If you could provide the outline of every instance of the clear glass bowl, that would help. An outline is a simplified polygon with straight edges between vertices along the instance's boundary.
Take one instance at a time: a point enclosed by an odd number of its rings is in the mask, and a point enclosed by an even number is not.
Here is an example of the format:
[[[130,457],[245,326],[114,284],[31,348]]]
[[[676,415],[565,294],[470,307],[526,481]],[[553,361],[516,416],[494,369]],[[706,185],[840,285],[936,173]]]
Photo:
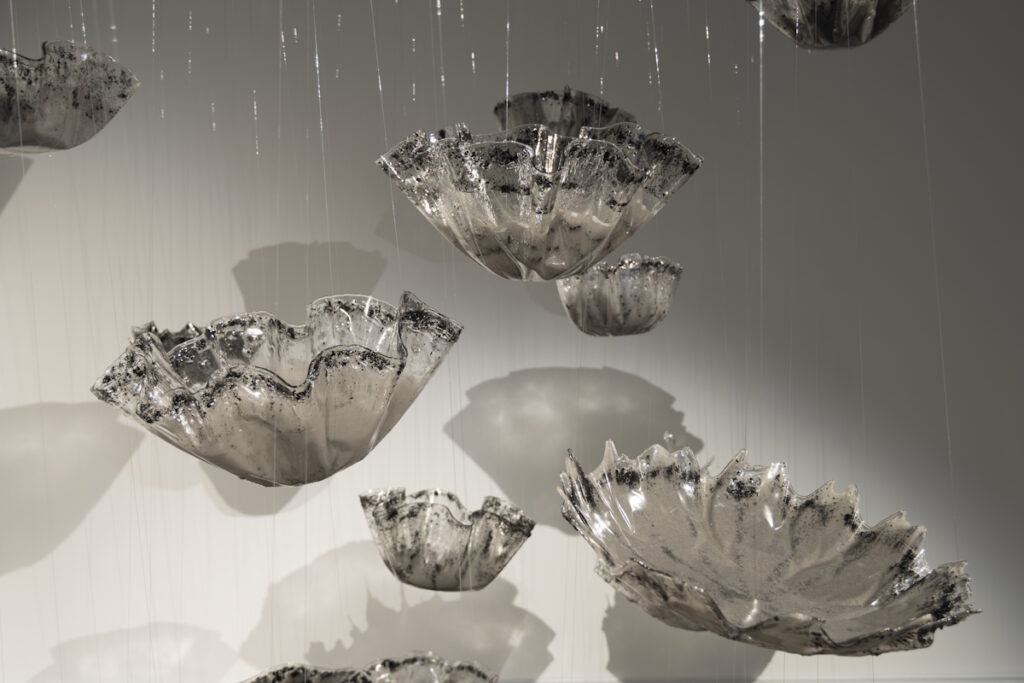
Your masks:
[[[10,51],[0,49],[0,88],[6,93],[0,104],[0,152],[34,153],[73,148],[87,141],[106,126],[138,88],[139,82],[131,72],[112,58],[91,48],[64,41],[42,43],[43,57],[36,59],[22,56]]]
[[[801,47],[812,49],[854,47],[866,43],[881,33],[913,6],[913,0],[763,0],[763,9],[767,20]],[[762,0],[748,0],[753,7],[759,10],[762,6]]]
[[[618,264],[599,263],[581,274],[558,280],[557,285],[561,301],[570,319],[584,333],[595,336],[621,336],[645,333],[651,330],[667,316],[682,270],[680,265],[659,258],[630,254],[621,258]]]
[[[699,167],[702,160],[669,136],[648,132],[634,122],[622,121],[602,127],[577,127],[580,118],[552,127],[542,122],[520,125],[498,134],[472,135],[464,124],[433,134],[417,132],[378,159],[378,163],[434,227],[459,250],[497,276],[519,280],[551,280],[578,274],[605,257],[658,213],[670,197]],[[568,129],[576,131],[570,135],[559,133]]]
[[[407,494],[404,488],[372,490],[359,497],[375,542],[387,567],[403,583],[432,590],[451,591],[479,590],[493,581],[530,536],[535,523],[517,507],[494,496],[485,497],[481,510],[468,512],[454,494],[436,489]]]
[[[497,683],[497,677],[471,663],[446,661],[428,653],[410,656],[400,660],[386,659],[376,663],[365,669],[325,669],[304,665],[286,665],[248,679],[245,683]]]
[[[200,459],[261,485],[298,485],[321,480],[363,459],[407,410],[461,334],[461,326],[406,292],[398,307],[362,294],[321,298],[309,306],[307,324],[292,327],[267,313],[252,313],[215,320],[203,329],[190,325],[177,332],[158,332],[153,324],[137,330],[129,346],[92,388],[99,399],[122,409],[160,437]]]
[[[656,444],[634,459],[618,453],[609,440],[602,465],[586,476],[570,453],[559,489],[565,517],[598,553],[597,572],[625,596],[665,623],[688,630],[707,630],[738,641],[801,654],[867,655],[929,646],[937,629],[957,623],[973,613],[965,563],[944,564],[930,571],[924,558],[924,527],[910,525],[902,512],[870,527],[860,519],[856,489],[836,492],[830,482],[806,497],[791,491],[785,465],[751,466],[740,453],[717,477],[702,471],[691,451],[671,452]]]

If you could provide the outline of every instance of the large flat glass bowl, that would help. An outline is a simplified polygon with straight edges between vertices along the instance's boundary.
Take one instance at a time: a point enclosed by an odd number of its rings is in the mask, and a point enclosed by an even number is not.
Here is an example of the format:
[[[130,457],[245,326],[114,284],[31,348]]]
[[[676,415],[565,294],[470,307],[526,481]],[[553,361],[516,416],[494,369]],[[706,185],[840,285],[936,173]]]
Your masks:
[[[924,527],[911,525],[900,512],[871,527],[861,521],[857,491],[852,487],[837,493],[829,483],[805,497],[792,492],[784,464],[748,465],[742,452],[717,477],[702,471],[692,453],[652,446],[635,459],[619,454],[609,441],[602,464],[591,474],[585,474],[570,453],[560,484],[564,516],[598,553],[597,572],[625,596],[665,623],[688,630],[707,630],[737,641],[802,654],[866,655],[930,646],[937,629],[957,623],[976,611],[969,604],[969,579],[962,561],[929,569],[924,557]]]

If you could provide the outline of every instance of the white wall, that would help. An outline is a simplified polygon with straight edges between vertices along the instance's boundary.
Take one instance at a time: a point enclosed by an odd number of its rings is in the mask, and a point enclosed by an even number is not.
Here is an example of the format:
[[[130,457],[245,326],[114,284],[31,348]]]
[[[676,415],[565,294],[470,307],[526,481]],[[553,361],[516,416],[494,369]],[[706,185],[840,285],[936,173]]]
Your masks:
[[[475,660],[511,679],[869,680],[1018,679],[1024,671],[1019,519],[1022,308],[1019,301],[1021,111],[1019,33],[1024,7],[1012,1],[919,3],[920,42],[932,192],[928,193],[913,15],[865,48],[829,53],[799,52],[772,30],[767,34],[764,69],[764,317],[760,316],[759,117],[756,14],[740,0],[654,4],[632,2],[510,2],[510,91],[574,86],[604,94],[705,156],[705,166],[627,248],[680,260],[686,269],[671,317],[651,335],[626,340],[586,339],[560,313],[553,286],[500,281],[453,252],[372,163],[389,140],[458,120],[492,131],[491,108],[505,93],[505,2],[444,0],[440,29],[433,2],[321,2],[312,3],[77,0],[69,4],[77,37],[110,52],[134,69],[144,85],[108,129],[80,149],[25,161],[0,156],[0,681],[234,681],[282,661],[356,665],[418,649]],[[801,492],[829,479],[860,484],[864,517],[873,522],[900,508],[928,527],[931,564],[967,558],[980,615],[939,634],[930,650],[855,659],[783,655],[661,625],[621,599],[592,572],[593,553],[560,518],[554,489],[566,447],[594,466],[607,437],[634,454],[668,430],[691,435],[718,467],[745,445],[755,461],[786,460]],[[371,292],[394,302],[406,287],[467,325],[454,353],[393,433],[361,464],[304,490],[264,490],[211,468],[159,441],[90,396],[89,386],[125,345],[130,326],[152,319],[166,327],[264,307],[298,322],[305,302],[331,292]],[[398,585],[377,557],[355,496],[367,487],[449,487],[474,506],[490,493],[524,504],[540,524],[495,585],[475,595],[438,595]],[[73,35],[63,2],[14,1],[17,46],[33,56],[42,40]],[[949,468],[929,219],[933,212],[953,452]],[[385,115],[378,97],[370,6],[374,11]],[[323,138],[313,62],[319,51]],[[11,45],[10,21],[3,20],[0,43]],[[287,65],[278,64],[283,27]]]

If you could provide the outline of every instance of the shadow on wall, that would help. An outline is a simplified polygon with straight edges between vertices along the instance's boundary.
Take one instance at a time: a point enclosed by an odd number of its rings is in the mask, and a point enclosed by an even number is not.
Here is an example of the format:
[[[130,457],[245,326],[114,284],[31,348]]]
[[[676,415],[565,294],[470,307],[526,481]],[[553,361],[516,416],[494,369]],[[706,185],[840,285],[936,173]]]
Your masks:
[[[455,258],[462,259],[467,257],[461,253],[443,236],[411,205],[400,190],[394,189],[393,196],[396,206],[397,227],[390,212],[383,214],[374,231],[374,235],[389,246],[389,253],[394,253],[396,244],[401,255],[412,254],[428,263],[439,265],[449,263]]]
[[[150,443],[152,450],[146,453],[146,466],[140,468],[133,474],[140,482],[157,489],[181,492],[200,485],[209,492],[220,510],[229,514],[248,516],[272,515],[286,508],[303,487],[265,487],[242,479],[216,466],[210,464],[153,435]],[[320,488],[313,488],[308,493],[320,492]]]
[[[346,242],[316,243],[306,244],[291,242],[251,250],[247,257],[234,266],[233,274],[242,294],[246,311],[267,311],[292,324],[300,324],[306,320],[306,310],[309,303],[318,298],[334,294],[372,294],[388,263],[380,253],[361,250]]]
[[[206,476],[210,487],[215,490],[220,499],[229,510],[245,516],[273,515],[282,510],[298,494],[302,487],[290,486],[267,487],[244,480],[220,468],[202,462],[202,471]]]
[[[705,681],[718,680],[752,683],[763,672],[774,655],[773,651],[729,640],[707,632],[695,632],[671,627],[646,614],[641,608],[617,593],[613,604],[607,609],[603,623],[609,654],[607,670],[619,680],[628,683],[643,681]]]
[[[157,683],[163,681],[205,681],[218,680],[235,661],[236,655],[215,632],[175,623],[159,622],[144,626],[66,641],[55,648],[55,662],[30,679],[30,683],[58,683],[78,681],[130,681],[134,683]]]
[[[305,648],[305,662],[323,667],[360,667],[382,658],[400,656],[415,651],[431,651],[444,658],[474,661],[503,678],[535,680],[554,658],[548,649],[555,633],[535,615],[515,605],[516,587],[500,577],[482,591],[443,595],[402,585],[388,573],[373,542],[361,541],[342,546],[274,584],[264,606],[260,624],[242,647],[241,657],[258,667],[267,668],[271,632],[279,642],[284,634],[306,634],[306,641],[292,643],[295,648]],[[295,653],[285,645],[284,659],[294,659]]]
[[[98,402],[94,403],[43,403],[0,410],[0,574],[33,564],[43,558],[72,533],[120,472],[142,440],[142,432],[119,422],[119,412]]]
[[[0,214],[4,210],[32,164],[32,160],[14,155],[0,154]]]
[[[573,531],[560,515],[560,499],[555,491],[568,449],[572,449],[587,472],[596,467],[603,455],[605,440],[612,439],[623,454],[635,455],[654,443],[661,443],[663,432],[672,432],[679,447],[686,446],[698,453],[704,443],[683,427],[684,414],[673,407],[674,397],[641,377],[610,368],[568,368],[552,367],[516,371],[504,377],[485,381],[467,391],[468,405],[443,427],[445,432],[492,477],[508,498],[522,507],[538,523],[555,527],[570,535]]]

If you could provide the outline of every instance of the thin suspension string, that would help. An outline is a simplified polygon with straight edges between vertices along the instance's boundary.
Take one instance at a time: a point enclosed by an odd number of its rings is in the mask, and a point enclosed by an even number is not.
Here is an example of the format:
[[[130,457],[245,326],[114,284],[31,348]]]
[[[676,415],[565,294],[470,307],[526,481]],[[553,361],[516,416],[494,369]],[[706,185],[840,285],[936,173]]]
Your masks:
[[[505,24],[506,32],[505,50],[506,62],[505,95],[505,127],[506,137],[509,137],[509,108],[510,104],[509,100],[510,96],[510,0],[506,0],[506,20]]]
[[[377,80],[383,137],[385,151],[390,150],[385,111],[378,43],[375,20],[374,0],[369,0],[371,24],[377,74]],[[388,182],[395,241],[396,265],[399,272],[402,272],[401,263],[401,252],[399,244],[399,234],[397,224],[397,212],[394,197],[393,182]]]
[[[330,289],[332,294],[338,293],[335,284],[333,270],[332,244],[333,230],[330,217],[326,160],[326,148],[321,85],[316,6],[316,0],[311,2],[314,55],[314,65],[318,111],[323,190],[325,226],[325,233],[327,240],[327,257]]]
[[[914,24],[915,49],[919,89],[926,186],[928,199],[928,212],[932,270],[937,320],[938,343],[943,402],[948,471],[951,491],[955,492],[955,476],[954,459],[951,432],[942,302],[941,299],[933,193],[928,138],[926,123],[926,112],[919,30],[917,0],[913,0],[912,5]],[[952,494],[950,502],[955,550],[957,557],[961,557],[960,553],[958,533],[958,516],[956,496]]]
[[[665,131],[665,120],[663,108],[663,98],[660,65],[660,55],[657,40],[657,26],[655,18],[654,0],[649,0],[649,4],[655,69],[658,98],[658,102],[657,106],[660,118],[661,130]]]
[[[765,22],[764,0],[759,0],[758,11],[759,72],[759,278],[759,379],[757,392],[758,396],[758,447],[763,456],[765,381],[765,113],[764,90]]]
[[[441,95],[441,117],[442,125],[447,126],[446,93],[446,81],[444,61],[442,19],[442,7],[441,0],[436,0],[436,6],[439,66],[439,79]]]
[[[725,361],[725,375],[730,381],[726,384],[732,388],[731,394],[735,395],[734,374],[731,361],[728,318],[725,312],[726,281],[721,234],[720,203],[720,196],[717,169],[712,164],[711,173],[714,201],[714,237],[719,291],[722,305],[718,307],[721,312],[723,350]],[[705,0],[705,27],[707,79],[709,110],[715,121],[714,93],[713,84],[709,0]],[[736,428],[735,410],[728,411],[728,433],[731,438],[735,438],[737,433]]]

